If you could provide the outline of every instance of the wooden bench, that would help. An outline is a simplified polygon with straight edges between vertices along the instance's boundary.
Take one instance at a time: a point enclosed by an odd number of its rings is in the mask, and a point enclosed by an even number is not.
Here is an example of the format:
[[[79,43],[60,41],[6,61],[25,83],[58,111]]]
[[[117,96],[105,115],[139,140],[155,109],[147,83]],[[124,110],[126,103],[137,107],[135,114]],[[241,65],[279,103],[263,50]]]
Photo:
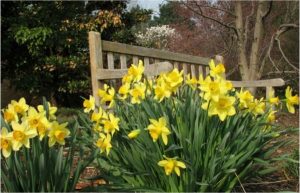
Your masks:
[[[89,32],[89,45],[91,69],[91,76],[93,95],[98,102],[98,97],[97,93],[98,89],[102,87],[104,81],[111,80],[113,84],[117,79],[121,79],[127,72],[128,67],[132,64],[138,64],[138,60],[143,60],[145,67],[145,74],[149,76],[153,76],[157,75],[161,72],[170,70],[173,68],[177,68],[184,71],[184,74],[191,74],[191,77],[199,77],[200,74],[207,75],[209,71],[209,67],[208,64],[211,58],[207,58],[177,53],[156,49],[148,48],[101,40],[101,35],[97,32]],[[275,87],[283,86],[285,84],[283,79],[277,78],[279,79],[275,79],[252,81],[232,81],[234,87],[244,87],[248,88],[255,87],[266,87],[266,96],[268,99],[268,93]]]

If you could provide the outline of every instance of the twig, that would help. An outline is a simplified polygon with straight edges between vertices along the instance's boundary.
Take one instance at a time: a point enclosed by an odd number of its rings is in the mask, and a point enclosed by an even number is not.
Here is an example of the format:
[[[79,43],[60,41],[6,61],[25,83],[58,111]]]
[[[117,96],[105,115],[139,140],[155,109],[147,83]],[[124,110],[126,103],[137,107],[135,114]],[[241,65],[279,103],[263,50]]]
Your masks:
[[[299,69],[290,63],[290,62],[283,51],[281,47],[280,39],[279,38],[275,38],[276,42],[277,40],[278,47],[283,57],[287,63],[288,64],[294,69],[296,70],[300,70]]]
[[[244,189],[243,185],[240,180],[237,174],[235,173],[237,172],[234,172],[242,188],[244,193],[246,193],[245,189]]]
[[[182,2],[185,7],[189,9],[191,11],[197,15],[198,15],[206,19],[212,20],[213,21],[229,29],[232,29],[237,35],[237,29],[234,27],[224,23],[221,21],[217,20],[217,19],[204,14],[200,6],[197,3],[196,6],[198,7],[199,11],[197,11],[191,7],[186,3]]]
[[[237,16],[233,13],[227,10],[225,10],[221,8],[207,5],[202,5],[204,4],[200,5],[199,3],[199,6],[213,9],[217,10],[222,11],[234,17],[235,17]],[[197,1],[194,3],[198,4]]]
[[[242,184],[245,186],[250,185],[257,185],[270,184],[274,184],[278,183],[287,182],[291,180],[280,180],[278,181],[270,182],[266,182],[252,183],[246,183]]]

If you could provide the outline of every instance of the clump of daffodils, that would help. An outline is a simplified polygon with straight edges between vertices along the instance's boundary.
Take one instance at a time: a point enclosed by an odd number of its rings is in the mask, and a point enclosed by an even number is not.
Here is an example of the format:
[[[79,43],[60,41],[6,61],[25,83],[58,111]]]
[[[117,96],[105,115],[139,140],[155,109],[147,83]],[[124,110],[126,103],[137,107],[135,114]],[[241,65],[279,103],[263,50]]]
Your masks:
[[[169,72],[162,72],[159,76],[149,79],[144,76],[144,69],[143,62],[139,61],[138,65],[133,65],[128,69],[128,73],[122,78],[122,84],[116,93],[115,89],[105,84],[103,89],[97,91],[100,98],[99,104],[106,106],[110,111],[105,112],[104,108],[96,106],[94,97],[91,96],[83,102],[84,111],[89,114],[90,118],[93,123],[93,129],[97,136],[95,144],[100,150],[108,155],[112,147],[112,139],[114,134],[120,130],[119,125],[120,119],[112,113],[116,103],[119,102],[130,103],[130,105],[141,105],[147,98],[162,103],[166,100],[174,98],[182,87],[191,87],[193,91],[197,93],[201,100],[199,107],[207,112],[208,117],[217,117],[222,122],[238,113],[250,113],[255,117],[262,116],[266,116],[267,123],[275,121],[275,114],[280,106],[280,103],[285,102],[288,110],[291,114],[295,112],[295,105],[299,105],[299,99],[298,95],[293,95],[289,86],[286,90],[286,99],[281,100],[271,92],[267,100],[263,98],[257,99],[252,95],[250,91],[243,89],[235,90],[231,82],[225,79],[225,68],[223,63],[215,64],[212,59],[209,64],[210,70],[209,75],[205,77],[201,74],[198,79],[189,75],[184,76],[183,71],[180,71],[176,68]],[[152,139],[153,143],[161,143],[167,146],[169,141],[169,136],[173,133],[167,117],[163,116],[158,118],[148,117],[148,128],[134,128],[126,134],[128,140],[135,140],[144,132]],[[177,161],[178,157],[171,158],[164,156],[164,160],[157,160],[158,165],[164,168],[166,175],[169,175],[174,172],[180,177],[180,169],[186,169],[185,162]],[[8,115],[9,119],[14,119],[14,116]],[[264,126],[263,132],[269,128]],[[176,105],[176,99],[172,104]],[[8,109],[7,114],[11,111]]]
[[[12,151],[19,151],[23,146],[30,149],[30,142],[32,138],[38,137],[40,141],[44,140],[48,140],[49,147],[53,146],[57,143],[61,145],[65,145],[65,139],[70,136],[70,132],[67,128],[67,123],[61,124],[57,122],[55,114],[58,108],[51,106],[49,102],[47,105],[48,113],[43,105],[38,105],[37,108],[27,105],[26,100],[22,98],[18,101],[12,100],[10,104],[8,104],[7,108],[2,109],[2,114],[3,120],[0,138],[1,140],[1,148],[2,154],[6,159],[10,156]]]

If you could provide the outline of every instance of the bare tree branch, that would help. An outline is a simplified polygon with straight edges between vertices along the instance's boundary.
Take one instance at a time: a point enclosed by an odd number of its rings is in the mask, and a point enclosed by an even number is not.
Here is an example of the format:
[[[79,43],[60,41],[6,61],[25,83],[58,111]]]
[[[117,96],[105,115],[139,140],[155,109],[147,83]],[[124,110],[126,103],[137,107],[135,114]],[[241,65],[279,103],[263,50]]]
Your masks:
[[[298,71],[275,71],[273,72],[269,72],[265,75],[278,74],[296,74],[300,72]]]
[[[187,8],[197,15],[198,15],[206,19],[208,19],[217,23],[227,28],[233,30],[237,35],[237,29],[234,27],[224,23],[214,18],[204,14],[200,6],[198,7],[199,9],[199,11],[196,10],[191,7],[186,3],[182,2],[185,6]]]
[[[285,60],[293,69],[298,70],[300,70],[296,67],[291,63],[290,62],[284,53],[281,47],[280,39],[279,38],[275,38],[276,42],[277,40],[278,47],[282,55]]]
[[[264,21],[265,19],[270,13],[272,9],[273,1],[269,1],[269,7],[267,11],[263,14],[262,20]]]
[[[272,59],[271,55],[271,51],[273,47],[274,43],[274,41],[276,41],[278,45],[280,51],[283,57],[288,64],[294,69],[298,71],[299,69],[290,63],[290,61],[288,60],[281,47],[280,41],[279,37],[285,33],[286,32],[290,30],[295,28],[299,28],[300,27],[296,24],[282,24],[276,32],[272,35],[271,42],[270,42],[268,50],[265,56],[262,61],[262,64],[259,71],[259,74],[262,74],[264,68],[265,62],[266,64],[266,60],[268,57],[271,63],[275,68],[278,71],[280,71]]]
[[[199,4],[198,4],[196,0],[195,4],[200,5],[198,6],[212,9],[221,11],[228,14],[233,17],[235,18],[236,16],[234,13],[224,9],[217,7],[207,5]]]

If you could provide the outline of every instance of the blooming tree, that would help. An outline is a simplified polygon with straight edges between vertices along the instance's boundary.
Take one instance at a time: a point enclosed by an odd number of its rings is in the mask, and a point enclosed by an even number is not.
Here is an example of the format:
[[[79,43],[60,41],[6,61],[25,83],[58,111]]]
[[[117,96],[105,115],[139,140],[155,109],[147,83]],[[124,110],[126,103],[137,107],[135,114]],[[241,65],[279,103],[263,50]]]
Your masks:
[[[166,49],[168,42],[169,38],[174,37],[175,35],[175,29],[172,28],[167,25],[164,25],[160,26],[155,26],[146,28],[146,29],[144,32],[140,31],[135,34],[136,40],[137,43],[142,46],[155,48],[162,49]]]

